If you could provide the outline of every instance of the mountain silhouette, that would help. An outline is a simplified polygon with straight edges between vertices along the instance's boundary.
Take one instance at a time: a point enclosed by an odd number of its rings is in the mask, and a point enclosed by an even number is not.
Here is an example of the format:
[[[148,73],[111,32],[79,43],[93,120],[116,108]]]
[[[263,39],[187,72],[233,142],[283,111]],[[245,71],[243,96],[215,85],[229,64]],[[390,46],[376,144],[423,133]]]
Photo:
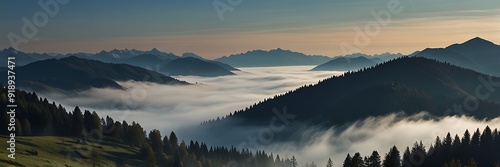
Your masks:
[[[301,53],[288,50],[283,50],[279,48],[278,49],[267,51],[259,50],[249,51],[245,53],[236,54],[228,56],[224,56],[214,60],[224,63],[237,67],[255,67],[278,66],[282,66],[305,65],[318,65],[326,62],[332,59],[325,56],[311,56]]]
[[[199,59],[204,59],[204,58],[194,53],[190,52],[185,52],[187,53],[184,53],[179,57],[184,58],[191,57]]]
[[[20,67],[16,67],[16,83],[18,87],[36,91],[51,91],[55,90],[70,91],[80,91],[92,88],[109,88],[124,89],[115,81],[134,81],[151,82],[160,84],[179,85],[186,85],[187,83],[164,75],[159,73],[134,66],[125,64],[118,64],[106,63],[98,61],[79,58],[74,56],[70,56],[62,59],[50,59],[39,61]]]
[[[172,57],[161,56],[153,54],[144,54],[122,59],[109,60],[109,62],[116,63],[122,63],[136,66],[154,70],[159,70],[165,72],[169,75],[182,75],[205,76],[213,76],[232,75],[233,73],[229,71],[240,71],[233,67],[223,63],[211,60],[205,59],[193,53],[185,53],[181,58],[177,57],[178,56]],[[189,57],[190,61],[181,61],[176,59],[187,59]],[[197,59],[195,60],[190,60],[192,59]],[[202,62],[196,60],[201,60]],[[181,64],[174,64],[179,63]],[[214,66],[221,66],[217,67]]]
[[[460,44],[454,44],[449,46],[445,48],[427,48],[414,56],[420,57],[424,57],[450,63],[456,65],[472,69],[482,73],[498,76],[500,76],[500,67],[498,64],[500,61],[500,46],[479,37],[477,37]]]
[[[7,57],[15,57],[15,60],[16,66],[22,66],[36,61],[48,59],[53,58],[59,58],[64,56],[62,54],[58,54],[38,53],[27,53],[19,51],[13,48],[7,48],[0,51],[0,67],[6,67],[7,65]]]
[[[388,52],[386,53],[371,55],[360,53],[356,53],[340,56],[338,56],[327,62],[314,67],[311,71],[343,71],[358,70],[364,68],[370,67],[380,63],[400,57],[405,56],[400,53],[393,54]]]
[[[273,109],[286,107],[288,113],[297,115],[293,121],[328,127],[335,125],[342,125],[371,116],[381,116],[391,113],[403,111],[408,114],[413,114],[425,111],[435,116],[441,116],[447,114],[456,114],[455,112],[447,113],[447,109],[453,109],[454,104],[464,104],[464,100],[468,97],[475,97],[475,92],[483,83],[479,77],[488,82],[489,76],[464,68],[421,57],[402,57],[379,65],[355,72],[349,72],[339,76],[334,76],[324,80],[315,85],[308,85],[248,107],[244,110],[237,111],[222,121],[239,121],[239,124],[262,125],[269,124],[268,120],[274,116]],[[486,99],[477,99],[478,107],[475,111],[460,113],[481,118],[492,118],[500,116],[500,91],[495,91]],[[493,81],[500,82],[500,78],[492,77]],[[480,91],[489,91],[485,89]]]
[[[12,48],[8,48],[0,51],[1,63],[0,67],[7,67],[7,57],[12,56],[16,57],[15,62],[17,66],[23,66],[27,64],[42,60],[53,59],[53,58],[60,59],[66,57],[72,56],[84,59],[96,60],[107,63],[118,63],[127,64],[147,69],[156,70],[173,60],[180,58],[174,54],[162,52],[155,48],[149,51],[142,51],[134,49],[126,49],[124,50],[114,49],[110,51],[102,51],[96,54],[84,53],[55,54],[41,53],[27,53],[16,50]],[[210,64],[222,67],[227,71],[221,72],[219,68],[206,68],[208,71],[192,70],[194,64],[185,64],[187,67],[174,66],[180,69],[169,69],[174,71],[178,74],[188,74],[198,76],[213,76],[228,75],[229,71],[239,71],[239,70],[231,66],[221,62],[206,59],[193,53],[185,53],[182,57],[194,57]],[[187,71],[181,71],[183,70],[189,70]],[[217,70],[215,71],[210,71],[211,70]]]
[[[328,62],[315,67],[310,70],[315,71],[343,71],[358,70],[366,67],[370,67],[375,65],[377,64],[376,62],[365,57],[358,57],[353,58],[347,57],[339,57],[332,60]]]
[[[130,58],[124,59],[120,59],[112,61],[112,63],[120,63],[127,64],[144,68],[149,69],[155,70],[161,66],[162,65],[168,62],[173,60],[174,59],[164,58],[160,58],[159,56],[152,54],[141,54],[143,55],[138,55]]]
[[[338,57],[355,58],[360,57],[364,57],[373,61],[377,63],[381,63],[385,61],[386,61],[400,57],[404,56],[403,54],[399,53],[394,54],[392,53],[386,52],[388,53],[377,54],[371,55],[360,53],[355,53],[347,55],[341,56],[336,56]]]
[[[191,75],[211,77],[218,76],[231,75],[235,75],[232,72],[216,64],[212,63],[192,57],[187,57],[185,58],[179,58],[168,62],[160,67],[160,71],[169,75]]]
[[[216,64],[221,67],[227,70],[232,71],[240,71],[240,70],[229,65],[218,61],[210,60],[204,58],[200,56],[190,52],[188,52],[184,53],[181,57],[181,58],[185,58],[190,57],[195,58],[206,61],[207,62]]]

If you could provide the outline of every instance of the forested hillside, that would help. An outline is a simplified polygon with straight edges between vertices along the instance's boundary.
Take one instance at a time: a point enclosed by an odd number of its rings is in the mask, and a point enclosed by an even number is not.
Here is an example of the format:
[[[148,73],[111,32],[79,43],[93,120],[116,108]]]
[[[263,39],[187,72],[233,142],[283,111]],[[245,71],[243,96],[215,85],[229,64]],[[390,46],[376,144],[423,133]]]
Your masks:
[[[213,147],[197,141],[183,141],[177,138],[176,134],[172,132],[168,135],[164,135],[158,130],[145,130],[140,124],[135,122],[129,123],[125,121],[116,121],[108,116],[104,118],[100,116],[94,111],[92,112],[87,110],[83,111],[77,106],[70,112],[60,105],[32,93],[16,90],[17,111],[15,116],[16,122],[16,136],[55,136],[75,138],[79,139],[82,143],[86,144],[108,142],[128,145],[133,153],[135,148],[141,150],[133,157],[140,160],[146,166],[172,166],[177,167],[181,166],[192,167],[200,166],[209,167],[230,166],[236,164],[243,166],[287,166],[291,160],[282,158],[278,155],[274,156],[263,151],[251,152],[248,150],[239,150],[234,147]],[[76,154],[85,159],[90,159],[92,151],[84,150],[76,150],[72,152],[63,151],[65,147],[61,146],[60,151],[49,156],[65,157],[71,154]],[[4,88],[0,90],[0,107],[7,108],[7,98],[6,94],[7,90]],[[0,114],[0,124],[7,125],[9,121],[9,115],[5,114]],[[6,135],[10,134],[6,128],[1,128],[0,135]],[[37,141],[31,141],[33,145],[38,145]],[[115,162],[124,165],[125,162]],[[84,155],[86,151],[89,155]],[[16,163],[22,163],[22,160]]]

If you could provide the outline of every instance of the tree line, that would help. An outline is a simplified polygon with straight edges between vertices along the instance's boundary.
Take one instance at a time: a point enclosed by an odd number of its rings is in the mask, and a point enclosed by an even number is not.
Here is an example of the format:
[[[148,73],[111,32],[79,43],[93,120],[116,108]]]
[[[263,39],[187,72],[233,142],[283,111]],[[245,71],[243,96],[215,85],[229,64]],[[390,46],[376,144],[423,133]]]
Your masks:
[[[476,129],[472,135],[468,130],[465,131],[462,137],[455,135],[454,137],[449,133],[442,139],[438,136],[433,144],[427,150],[422,142],[415,142],[411,149],[407,146],[401,157],[400,152],[396,146],[393,146],[385,156],[383,162],[377,151],[373,151],[371,156],[363,158],[359,153],[355,153],[352,157],[348,154],[343,163],[343,167],[406,167],[429,166],[458,167],[474,167],[485,166],[500,167],[500,134],[497,129],[492,130],[488,125],[481,133],[479,129]]]
[[[208,146],[204,143],[196,141],[189,141],[189,143],[179,140],[174,132],[163,136],[160,131],[155,129],[148,132],[138,123],[134,122],[130,123],[126,121],[116,121],[112,118],[108,116],[104,118],[99,116],[95,111],[81,110],[77,105],[70,113],[61,105],[54,102],[50,103],[46,98],[41,98],[35,93],[16,90],[16,102],[18,107],[16,109],[16,128],[15,130],[16,136],[49,136],[76,137],[91,142],[97,140],[109,141],[128,145],[132,148],[140,149],[137,158],[143,160],[144,166],[198,167],[234,167],[238,166],[242,167],[249,166],[269,167],[273,166],[280,167],[290,167],[298,162],[295,157],[289,158],[282,158],[278,155],[269,154],[264,151],[251,152],[247,149],[238,150],[236,147],[218,147]],[[7,91],[0,83],[0,107],[7,108]],[[0,114],[0,124],[8,125],[10,117],[6,114]],[[11,133],[6,128],[0,128],[0,135],[7,135]],[[126,160],[115,163],[119,166],[126,166]]]

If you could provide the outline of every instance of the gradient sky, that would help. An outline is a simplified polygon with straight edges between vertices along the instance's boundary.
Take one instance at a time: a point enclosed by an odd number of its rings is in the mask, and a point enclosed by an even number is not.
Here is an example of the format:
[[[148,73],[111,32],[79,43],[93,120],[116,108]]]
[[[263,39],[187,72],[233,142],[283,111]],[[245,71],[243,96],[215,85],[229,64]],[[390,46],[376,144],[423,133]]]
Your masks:
[[[341,50],[340,43],[344,42],[353,45],[356,33],[353,28],[358,27],[363,29],[368,22],[376,20],[369,12],[387,10],[387,5],[391,0],[309,0],[244,0],[230,11],[224,13],[224,20],[220,19],[213,5],[214,0],[152,0],[148,1],[126,0],[70,0],[67,4],[61,5],[58,14],[50,18],[46,26],[39,28],[37,35],[28,42],[19,46],[19,50],[30,52],[56,52],[60,53],[77,52],[98,52],[102,50],[133,48],[143,50],[157,49],[178,54],[185,52],[193,52],[208,58],[214,58],[235,53],[245,52],[249,50],[283,48],[310,54],[318,54],[332,56],[344,54]],[[367,46],[358,47],[361,52],[371,54],[386,52],[399,52],[407,54],[428,47],[443,47],[453,43],[459,43],[478,36],[500,44],[500,3],[496,0],[482,0],[478,1],[462,0],[399,0],[402,10],[400,14],[393,14],[390,24],[382,27],[379,34],[369,38],[370,42]],[[37,1],[19,0],[2,0],[0,4],[1,15],[0,16],[0,48],[11,47],[7,35],[10,31],[20,35],[23,24],[21,18],[25,17],[32,21],[33,14],[42,10]],[[219,0],[226,5],[228,0]]]

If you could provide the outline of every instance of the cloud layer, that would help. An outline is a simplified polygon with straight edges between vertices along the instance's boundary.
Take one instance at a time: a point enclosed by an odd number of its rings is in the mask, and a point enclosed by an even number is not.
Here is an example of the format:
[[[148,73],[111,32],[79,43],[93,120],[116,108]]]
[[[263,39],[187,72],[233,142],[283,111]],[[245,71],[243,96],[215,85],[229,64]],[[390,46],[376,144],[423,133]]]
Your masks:
[[[223,116],[251,105],[266,98],[289,91],[306,84],[316,83],[320,80],[333,75],[341,74],[343,72],[312,72],[308,71],[313,66],[295,66],[291,67],[242,68],[238,75],[217,77],[175,76],[176,78],[195,84],[190,86],[172,86],[133,82],[120,82],[127,90],[103,89],[93,89],[78,93],[77,97],[61,94],[43,94],[41,95],[62,104],[71,110],[76,106],[86,109],[97,111],[102,116],[109,115],[118,120],[136,121],[148,129],[156,128],[165,131],[172,131],[186,126],[195,125],[207,120]]]
[[[62,104],[70,110],[77,105],[84,109],[95,110],[102,116],[110,115],[116,120],[136,121],[148,130],[159,129],[166,135],[171,131],[175,131],[181,139],[203,141],[210,145],[238,146],[245,142],[249,143],[249,138],[258,136],[260,130],[268,127],[225,127],[224,132],[214,133],[204,128],[197,127],[201,122],[223,116],[269,97],[292,90],[305,84],[315,83],[332,75],[337,75],[342,72],[310,72],[311,66],[244,68],[234,76],[227,76],[210,78],[189,76],[177,76],[176,78],[197,84],[189,86],[169,86],[145,83],[129,82],[121,82],[127,90],[95,89],[79,93],[77,97],[59,94],[43,94],[41,95]],[[337,167],[341,165],[347,153],[353,154],[359,152],[364,156],[370,155],[373,150],[378,150],[382,158],[391,146],[396,145],[402,153],[406,146],[410,146],[416,141],[422,141],[428,147],[434,140],[436,136],[445,136],[447,132],[462,135],[466,128],[472,131],[478,128],[482,129],[488,125],[493,128],[500,128],[500,119],[487,120],[478,120],[468,117],[447,117],[437,120],[420,119],[425,117],[426,113],[423,113],[404,118],[399,114],[392,114],[381,117],[368,118],[347,126],[324,129],[313,127],[303,127],[300,122],[293,122],[286,128],[294,130],[285,142],[277,139],[272,140],[266,144],[261,144],[256,149],[262,149],[285,158],[293,155],[297,157],[301,166],[312,161],[321,166],[325,164],[327,159],[331,157]]]
[[[336,166],[341,166],[348,152],[352,156],[355,152],[360,152],[362,156],[368,156],[376,149],[383,158],[392,146],[396,145],[402,154],[407,146],[412,146],[414,142],[422,141],[427,149],[432,145],[438,135],[442,140],[449,131],[453,137],[457,134],[461,137],[467,128],[472,134],[478,127],[482,133],[484,127],[489,126],[493,129],[500,128],[500,118],[489,120],[479,120],[469,117],[447,117],[436,120],[429,120],[421,119],[427,114],[423,112],[403,119],[400,114],[391,114],[383,117],[369,118],[357,122],[349,126],[344,130],[340,130],[336,128],[331,128],[327,130],[316,130],[312,127],[308,127],[306,131],[300,132],[303,135],[299,143],[294,142],[276,143],[267,146],[266,150],[286,157],[296,156],[302,162],[298,163],[302,165],[313,162],[319,165],[323,166],[330,157]]]

